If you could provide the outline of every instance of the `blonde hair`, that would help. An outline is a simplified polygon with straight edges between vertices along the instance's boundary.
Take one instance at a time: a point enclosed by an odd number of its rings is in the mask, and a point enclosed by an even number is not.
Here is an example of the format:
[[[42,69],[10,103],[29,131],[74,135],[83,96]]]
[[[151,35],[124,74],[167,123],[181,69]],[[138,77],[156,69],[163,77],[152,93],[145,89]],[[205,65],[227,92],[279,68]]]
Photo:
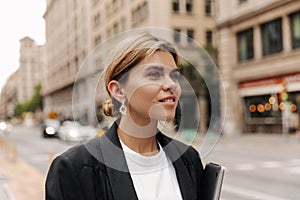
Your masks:
[[[179,59],[176,48],[170,43],[162,39],[156,37],[148,33],[136,34],[127,38],[118,44],[114,50],[110,55],[109,61],[104,71],[103,76],[104,83],[107,91],[111,99],[107,101],[105,101],[102,107],[103,109],[103,113],[107,116],[114,116],[118,115],[117,110],[120,106],[120,103],[116,99],[112,98],[108,89],[108,85],[110,81],[114,80],[118,81],[122,83],[126,82],[128,76],[128,72],[144,59],[148,56],[150,56],[157,51],[160,50],[169,52],[172,56],[177,66],[178,65]]]

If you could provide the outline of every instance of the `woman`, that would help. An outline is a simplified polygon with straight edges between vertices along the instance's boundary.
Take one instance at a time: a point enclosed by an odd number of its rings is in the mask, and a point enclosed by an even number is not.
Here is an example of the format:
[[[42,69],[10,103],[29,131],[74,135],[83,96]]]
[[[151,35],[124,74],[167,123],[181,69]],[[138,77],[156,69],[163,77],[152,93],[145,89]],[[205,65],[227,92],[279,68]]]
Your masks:
[[[181,91],[178,79],[180,75],[178,71],[178,56],[174,47],[169,43],[146,33],[133,36],[123,41],[112,55],[112,59],[104,73],[104,80],[106,88],[111,98],[111,102],[106,102],[103,108],[105,115],[119,117],[104,135],[72,148],[56,158],[50,167],[46,182],[46,200],[74,199],[78,200],[111,199],[142,199],[160,199],[164,200],[169,199],[175,200],[180,199],[200,199],[200,183],[203,167],[199,155],[196,150],[164,135],[157,128],[159,121],[171,121],[174,117]]]

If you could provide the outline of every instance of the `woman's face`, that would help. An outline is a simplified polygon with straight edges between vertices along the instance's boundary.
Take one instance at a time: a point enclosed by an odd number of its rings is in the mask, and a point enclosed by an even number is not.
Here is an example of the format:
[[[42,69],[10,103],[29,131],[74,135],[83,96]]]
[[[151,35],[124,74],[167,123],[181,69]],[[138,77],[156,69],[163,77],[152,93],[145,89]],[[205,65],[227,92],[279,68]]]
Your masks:
[[[173,119],[175,115],[175,112],[178,101],[181,94],[181,89],[178,80],[180,76],[177,66],[171,54],[165,51],[157,51],[149,57],[147,57],[130,71],[127,81],[123,84],[124,93],[126,97],[126,102],[128,109],[128,114],[138,125],[146,125],[152,120],[164,120],[168,121]]]

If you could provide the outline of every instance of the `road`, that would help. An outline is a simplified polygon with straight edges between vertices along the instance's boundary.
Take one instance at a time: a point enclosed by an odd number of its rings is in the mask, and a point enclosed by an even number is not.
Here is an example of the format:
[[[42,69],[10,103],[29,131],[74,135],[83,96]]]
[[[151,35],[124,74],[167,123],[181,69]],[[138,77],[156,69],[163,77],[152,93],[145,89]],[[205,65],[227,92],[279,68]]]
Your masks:
[[[15,144],[17,149],[17,155],[31,164],[40,170],[44,174],[46,174],[51,160],[55,155],[59,154],[64,151],[68,148],[72,146],[72,144],[68,144],[59,140],[58,138],[45,138],[41,137],[41,131],[37,128],[30,128],[22,126],[16,126],[13,130],[8,136],[11,144]]]
[[[220,163],[226,167],[226,171],[221,196],[223,200],[236,200],[240,199],[247,200],[300,200],[300,140],[293,136],[287,137],[283,137],[276,135],[272,136],[264,135],[247,135],[245,136],[230,138],[222,138],[217,144],[213,150],[208,156],[204,158],[204,163],[213,162]]]
[[[221,196],[221,200],[300,200],[300,140],[295,137],[283,137],[276,135],[246,135],[228,138],[223,137],[219,140],[211,152],[206,156],[202,158],[204,164],[210,162],[215,162],[221,164],[226,167],[226,171]],[[68,144],[54,138],[46,139],[41,137],[40,131],[36,128],[32,128],[16,127],[13,132],[9,136],[10,140],[16,142],[17,148],[18,156],[22,158],[37,168],[46,175],[48,169],[51,155],[56,155],[64,151],[74,144]],[[200,151],[201,139],[193,145]]]

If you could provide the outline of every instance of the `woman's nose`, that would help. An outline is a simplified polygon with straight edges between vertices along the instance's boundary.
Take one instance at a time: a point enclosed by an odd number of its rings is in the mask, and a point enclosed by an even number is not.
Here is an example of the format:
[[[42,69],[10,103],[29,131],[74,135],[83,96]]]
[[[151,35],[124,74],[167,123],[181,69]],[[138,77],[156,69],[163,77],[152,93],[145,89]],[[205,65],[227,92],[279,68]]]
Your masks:
[[[170,76],[165,76],[164,81],[162,86],[163,90],[167,91],[168,90],[172,91],[173,93],[176,89],[178,84],[177,80],[172,79]]]

